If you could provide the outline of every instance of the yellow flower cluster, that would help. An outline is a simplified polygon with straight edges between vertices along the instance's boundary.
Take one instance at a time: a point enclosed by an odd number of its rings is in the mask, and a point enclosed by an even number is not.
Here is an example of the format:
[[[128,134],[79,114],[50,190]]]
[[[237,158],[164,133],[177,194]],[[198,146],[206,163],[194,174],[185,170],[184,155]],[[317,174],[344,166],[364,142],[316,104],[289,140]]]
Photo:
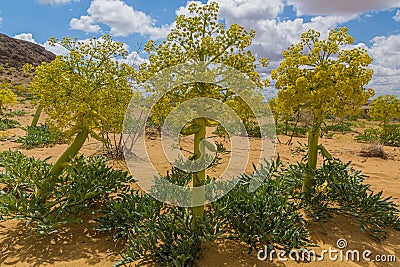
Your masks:
[[[0,84],[0,114],[2,114],[2,109],[3,109],[5,104],[12,104],[16,102],[17,101],[17,97],[16,96],[11,89],[12,85],[10,81],[9,83],[7,80]]]
[[[269,59],[261,58],[258,63],[256,57],[248,48],[256,34],[254,30],[246,31],[241,25],[233,24],[226,28],[224,24],[218,20],[218,12],[219,8],[216,2],[203,5],[193,3],[189,5],[190,16],[181,15],[176,18],[176,25],[160,45],[151,39],[145,46],[145,50],[150,54],[149,61],[142,64],[136,74],[137,82],[145,81],[163,69],[189,62],[207,62],[207,64],[216,64],[221,63],[236,69],[240,72],[245,74],[248,78],[261,88],[270,84],[268,79],[262,80],[255,68],[259,65],[266,67]],[[194,97],[211,97],[227,103],[244,119],[252,116],[249,109],[240,98],[219,86],[208,84],[200,85],[188,85],[177,87],[160,100],[152,112],[153,120],[160,121],[169,114],[176,105]],[[160,86],[159,90],[166,90]]]
[[[69,50],[69,54],[65,56],[58,56],[51,63],[44,63],[36,67],[32,83],[29,86],[29,90],[38,97],[39,102],[49,116],[48,123],[60,131],[65,131],[66,135],[71,136],[81,131],[82,127],[89,127],[90,134],[97,139],[101,139],[95,131],[110,127],[122,131],[122,124],[125,112],[133,93],[128,79],[134,69],[126,64],[120,64],[116,59],[120,57],[124,57],[127,53],[122,43],[114,42],[108,34],[99,39],[92,38],[86,42],[82,42],[66,37],[61,40],[52,37],[49,43],[61,45]],[[31,71],[33,66],[25,66],[25,71]]]
[[[348,50],[342,48],[342,46],[351,44],[355,41],[348,33],[347,28],[331,29],[327,39],[320,40],[320,34],[314,30],[310,30],[302,34],[301,41],[297,44],[293,45],[283,52],[284,59],[278,68],[272,72],[272,78],[276,80],[276,86],[279,90],[277,102],[283,111],[289,112],[294,110],[305,109],[322,115],[333,114],[341,116],[345,116],[357,112],[359,107],[374,95],[374,90],[364,88],[372,78],[373,70],[367,67],[372,61],[366,50],[361,48],[355,48]]]
[[[394,95],[382,95],[373,100],[370,106],[369,111],[369,115],[370,115],[372,119],[379,121],[385,125],[389,123],[390,120],[400,120],[400,99],[399,99]]]

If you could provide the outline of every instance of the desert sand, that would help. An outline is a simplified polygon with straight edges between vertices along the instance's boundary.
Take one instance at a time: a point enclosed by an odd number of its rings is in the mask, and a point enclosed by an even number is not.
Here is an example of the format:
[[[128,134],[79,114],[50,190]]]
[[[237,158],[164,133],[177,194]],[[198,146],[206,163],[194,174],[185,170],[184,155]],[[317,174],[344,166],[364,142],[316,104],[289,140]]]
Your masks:
[[[30,230],[21,221],[13,220],[0,223],[0,266],[16,266],[20,267],[37,266],[111,266],[121,258],[109,234],[100,234],[89,228],[93,223],[89,218],[82,224],[72,224],[58,233],[48,236],[35,236],[30,234]],[[335,218],[335,223],[326,223],[327,232],[317,223],[310,222],[311,240],[319,246],[313,249],[319,254],[324,249],[337,249],[336,244],[337,239],[346,239],[348,244],[346,249],[363,251],[370,250],[373,255],[382,255],[397,254],[397,262],[388,263],[360,261],[331,261],[327,256],[323,261],[311,262],[279,261],[278,259],[263,261],[258,260],[255,251],[250,256],[247,252],[247,246],[237,241],[220,239],[213,243],[204,245],[204,251],[198,262],[198,266],[303,266],[311,267],[316,266],[400,266],[400,236],[398,231],[389,230],[387,239],[378,244],[367,234],[363,234],[356,223],[346,218]],[[383,191],[384,196],[394,196],[396,204],[400,204],[400,148],[384,147],[385,152],[389,155],[388,159],[362,157],[358,153],[367,145],[354,141],[354,136],[363,129],[353,127],[354,132],[343,134],[335,133],[332,139],[323,138],[321,142],[334,156],[340,158],[343,162],[352,161],[352,166],[370,177],[365,181],[376,191]],[[47,148],[39,148],[28,150],[21,148],[20,144],[7,140],[0,143],[0,150],[17,149],[27,155],[43,159],[52,155],[50,161],[54,161],[65,149],[67,145],[57,145]],[[281,143],[277,143],[275,155],[279,154],[284,163],[300,161],[301,155],[295,153],[298,142],[306,144],[306,138],[294,138],[292,146],[284,144],[289,137],[279,136]],[[163,162],[162,158],[157,159],[159,148],[159,137],[154,140],[148,140],[148,147],[155,150],[152,160],[159,163],[161,173],[169,167],[168,163]],[[90,138],[85,144],[81,152],[86,155],[101,154],[101,143]],[[20,103],[12,108],[26,110],[29,115],[33,113],[33,107],[28,103]],[[10,137],[24,135],[24,131],[16,127],[4,133]],[[23,126],[28,125],[32,119],[30,115],[17,118]],[[113,162],[116,167],[124,169],[124,162]],[[252,145],[257,146],[257,140],[251,139]],[[150,264],[143,264],[139,266],[155,266]],[[44,115],[40,122],[44,122]],[[186,144],[190,147],[190,141]]]

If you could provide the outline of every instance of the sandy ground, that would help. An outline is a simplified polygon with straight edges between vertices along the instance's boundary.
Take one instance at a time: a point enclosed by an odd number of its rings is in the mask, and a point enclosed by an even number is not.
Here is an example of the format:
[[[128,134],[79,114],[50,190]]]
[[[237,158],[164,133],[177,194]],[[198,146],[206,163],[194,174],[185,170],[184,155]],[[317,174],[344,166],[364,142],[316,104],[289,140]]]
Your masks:
[[[56,235],[36,237],[30,234],[29,229],[25,227],[23,222],[13,220],[0,223],[0,266],[111,266],[120,259],[117,250],[107,234],[99,234],[85,227],[93,222],[88,221],[83,224],[71,225],[60,233]],[[210,244],[205,244],[203,253],[198,261],[198,266],[305,266],[309,267],[318,266],[400,266],[400,236],[398,231],[389,230],[387,239],[380,243],[376,242],[366,234],[361,233],[357,224],[346,218],[335,218],[336,223],[328,223],[323,225],[328,229],[326,233],[318,223],[310,223],[312,241],[318,245],[314,250],[320,255],[324,249],[337,249],[336,244],[337,239],[346,239],[348,245],[343,251],[358,249],[361,253],[366,250],[370,250],[372,254],[368,257],[372,259],[377,255],[397,255],[397,262],[383,262],[361,260],[348,262],[339,260],[331,261],[327,255],[323,261],[306,262],[296,262],[287,258],[287,262],[276,259],[263,261],[258,260],[255,252],[249,256],[246,244],[231,240],[219,240]],[[332,154],[345,162],[352,161],[352,166],[363,171],[363,173],[370,176],[366,181],[377,191],[383,190],[385,196],[394,196],[396,203],[400,204],[400,148],[384,147],[390,158],[386,159],[361,157],[359,153],[366,145],[354,141],[353,139],[357,132],[361,132],[362,128],[354,128],[355,132],[344,134],[336,133],[332,139],[322,139],[321,142]],[[55,161],[68,145],[59,145],[48,148],[40,148],[29,150],[22,149],[18,143],[7,141],[0,141],[0,150],[18,149],[27,155],[43,159],[52,155],[51,161]],[[281,143],[277,143],[275,155],[279,154],[283,162],[296,162],[302,157],[295,153],[298,143],[306,143],[306,138],[294,138],[293,145],[284,145],[288,137],[279,136]],[[165,172],[169,168],[169,164],[160,156],[159,137],[154,140],[148,140],[149,153],[161,172]],[[101,146],[96,140],[88,140],[81,152],[88,155],[99,153]],[[18,128],[1,133],[10,137],[24,135],[24,131]],[[28,104],[20,104],[12,109],[24,109],[31,115],[34,109]],[[28,115],[17,118],[23,125],[28,125],[32,117]],[[257,140],[251,140],[252,148],[256,148],[259,144]],[[190,147],[192,141],[186,140],[183,146]],[[123,163],[116,163],[117,168],[125,168]],[[226,158],[219,168],[223,168],[227,162]],[[251,156],[258,159],[256,154]]]

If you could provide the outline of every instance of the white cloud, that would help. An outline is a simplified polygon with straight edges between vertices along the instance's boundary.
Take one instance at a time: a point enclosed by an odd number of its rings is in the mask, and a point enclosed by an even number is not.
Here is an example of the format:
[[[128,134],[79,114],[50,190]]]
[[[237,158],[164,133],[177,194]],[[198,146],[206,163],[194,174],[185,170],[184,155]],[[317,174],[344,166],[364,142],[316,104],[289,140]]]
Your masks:
[[[39,3],[42,4],[60,5],[62,5],[72,2],[79,2],[79,0],[38,0]]]
[[[282,52],[288,48],[291,44],[299,42],[302,33],[312,28],[321,33],[321,37],[327,37],[328,30],[349,19],[345,17],[333,16],[319,16],[313,18],[308,22],[304,22],[303,18],[298,18],[291,20],[284,20],[280,21],[276,19],[253,19],[249,18],[240,20],[237,20],[237,23],[243,26],[247,29],[253,29],[257,32],[251,48],[256,54],[266,56],[272,61],[278,61],[282,60]],[[226,18],[227,21],[231,21],[231,18]]]
[[[400,43],[400,35],[391,35],[386,37],[382,36],[379,36],[372,39],[373,44],[370,50],[371,54],[374,59],[375,64],[379,64],[381,66],[394,69],[400,70],[400,49],[399,51]]]
[[[312,28],[318,31],[321,31],[321,35],[322,37],[324,33],[327,33],[329,29],[330,29],[353,19],[357,17],[355,15],[349,16],[338,16],[332,15],[330,16],[319,16],[311,18],[310,22],[305,24],[307,25],[306,26],[307,30],[311,28]]]
[[[82,16],[78,19],[76,18],[72,18],[70,21],[70,26],[72,29],[85,31],[86,32],[93,32],[97,33],[101,31],[101,27],[98,25],[92,24],[95,23],[93,17],[89,16]]]
[[[393,15],[393,19],[398,22],[400,22],[400,9],[398,9],[395,15],[394,17]]]
[[[143,63],[149,61],[146,59],[141,57],[136,51],[132,51],[125,59],[121,59],[120,61],[121,63],[125,63],[132,66],[138,66]]]
[[[263,0],[219,0],[218,3],[220,7],[220,14],[224,17],[229,18],[233,20],[242,19],[249,19],[256,20],[261,19],[263,20],[267,19],[276,18],[278,14],[282,12],[284,7],[284,0],[271,0],[267,1]]]
[[[2,25],[3,18],[0,17],[0,27],[1,29]]]
[[[41,44],[46,50],[51,52],[55,54],[56,55],[68,55],[69,51],[65,48],[62,46],[58,44],[52,45],[47,41],[43,44]]]
[[[158,39],[166,36],[169,31],[170,27],[169,25],[164,25],[160,27],[155,26],[156,21],[152,17],[141,11],[137,11],[132,7],[120,0],[92,0],[89,8],[87,11],[88,15],[71,19],[70,24],[72,29],[82,30],[86,32],[99,32],[101,29],[101,24],[107,25],[110,29],[110,33],[115,36],[127,36],[133,33],[138,33],[142,35],[148,35],[152,38]]]
[[[13,37],[13,38],[22,40],[27,41],[32,43],[37,44],[37,43],[34,39],[31,33],[20,33],[22,34],[18,34],[14,36]]]
[[[32,34],[33,33],[23,33],[13,36],[13,38],[22,40],[26,41],[43,46],[46,50],[51,52],[57,55],[66,55],[68,54],[68,50],[60,45],[58,44],[57,44],[53,46],[47,41],[43,44],[37,43]]]
[[[368,86],[369,87],[374,89],[375,91],[375,96],[377,96],[387,94],[392,94],[397,95],[398,98],[400,98],[400,71],[396,72],[390,69],[383,68],[379,66],[374,66],[374,74],[372,79]]]
[[[142,63],[148,61],[148,60],[140,56],[138,52],[134,51],[132,51],[123,59],[116,59],[122,63],[125,63],[129,65],[136,66],[137,66]],[[43,46],[44,46],[46,50],[50,51],[57,55],[67,55],[69,54],[69,50],[58,44],[52,45],[47,41],[46,42]],[[79,39],[78,42],[86,44],[90,44],[90,40],[89,38],[87,39]],[[122,43],[124,50],[125,48],[128,52],[130,50],[130,46],[126,43]],[[98,42],[101,42],[101,39],[97,39]]]
[[[372,56],[374,60],[372,65],[374,70],[373,78],[370,84],[372,88],[376,89],[377,95],[386,94],[395,94],[400,98],[400,50],[397,48],[400,47],[400,35],[392,35],[388,36],[380,36],[376,37],[371,40],[373,44],[368,52]]]
[[[400,7],[400,1],[396,0],[383,0],[385,1],[377,0],[322,0],[288,0],[287,3],[289,5],[293,5],[298,15],[353,15],[371,11],[379,11],[386,10],[397,7]]]

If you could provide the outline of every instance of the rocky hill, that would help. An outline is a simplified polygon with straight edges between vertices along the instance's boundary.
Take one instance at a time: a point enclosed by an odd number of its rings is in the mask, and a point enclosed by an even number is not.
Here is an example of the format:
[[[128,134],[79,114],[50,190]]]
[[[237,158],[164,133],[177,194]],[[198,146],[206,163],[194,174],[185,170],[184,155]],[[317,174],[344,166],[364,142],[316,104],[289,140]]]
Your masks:
[[[27,63],[35,65],[39,65],[43,62],[49,62],[55,58],[54,54],[48,51],[43,47],[37,44],[32,43],[27,41],[16,39],[0,33],[0,83],[6,80],[10,81],[18,85],[26,85],[30,81],[30,77],[22,72],[21,67]]]
[[[48,62],[54,59],[55,55],[47,50],[43,47],[39,45],[30,42],[9,37],[6,35],[0,33],[0,65],[12,67],[16,69],[20,69],[24,64],[29,63],[34,65],[38,65],[44,62]]]

